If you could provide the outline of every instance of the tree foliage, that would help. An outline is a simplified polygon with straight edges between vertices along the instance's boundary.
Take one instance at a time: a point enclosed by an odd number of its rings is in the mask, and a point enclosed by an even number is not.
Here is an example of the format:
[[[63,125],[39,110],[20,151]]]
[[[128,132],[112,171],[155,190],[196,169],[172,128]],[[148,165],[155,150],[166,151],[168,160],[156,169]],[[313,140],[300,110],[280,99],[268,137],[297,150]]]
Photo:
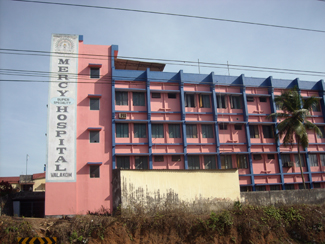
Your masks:
[[[12,185],[7,181],[1,181],[0,184],[0,196],[4,196],[11,193],[13,190]]]
[[[316,97],[310,97],[303,100],[297,88],[293,88],[295,89],[287,90],[281,94],[281,96],[275,98],[276,104],[281,108],[283,112],[277,113],[273,113],[268,117],[279,118],[284,118],[284,120],[277,124],[277,129],[278,131],[277,136],[278,140],[283,138],[283,146],[297,144],[298,153],[299,157],[299,161],[300,169],[304,187],[306,190],[302,169],[300,153],[300,146],[307,148],[309,144],[307,130],[313,130],[318,136],[322,136],[321,130],[314,124],[307,119],[310,115],[310,111],[316,106],[318,105],[319,101]]]

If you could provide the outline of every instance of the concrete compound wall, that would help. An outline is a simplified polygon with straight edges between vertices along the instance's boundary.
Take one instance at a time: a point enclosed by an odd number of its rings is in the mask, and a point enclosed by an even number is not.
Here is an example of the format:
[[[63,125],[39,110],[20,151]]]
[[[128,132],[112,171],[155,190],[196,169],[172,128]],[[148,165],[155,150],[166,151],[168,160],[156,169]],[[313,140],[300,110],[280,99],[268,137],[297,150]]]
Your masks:
[[[281,205],[285,204],[289,205],[294,204],[325,204],[325,189],[307,189],[305,190],[292,190],[278,191],[244,192],[241,193],[241,203],[249,205]]]
[[[208,203],[211,206],[222,203],[227,203],[232,205],[234,201],[238,201],[240,198],[239,182],[237,169],[217,170],[139,170],[119,170],[117,169],[113,171],[113,207],[114,211],[119,206],[126,208],[139,204],[146,206],[154,206],[167,203],[172,204],[176,204],[183,203],[189,205],[200,205]]]

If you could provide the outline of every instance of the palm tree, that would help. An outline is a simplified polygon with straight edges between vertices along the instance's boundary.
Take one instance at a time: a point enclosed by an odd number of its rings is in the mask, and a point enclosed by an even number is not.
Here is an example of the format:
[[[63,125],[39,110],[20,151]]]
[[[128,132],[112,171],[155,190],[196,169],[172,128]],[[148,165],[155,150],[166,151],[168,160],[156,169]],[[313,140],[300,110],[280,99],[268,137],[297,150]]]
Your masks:
[[[301,175],[304,187],[306,189],[305,181],[303,175],[300,152],[300,146],[307,148],[309,144],[307,130],[313,130],[318,136],[322,136],[321,130],[314,124],[307,120],[310,113],[314,106],[318,106],[319,100],[314,97],[310,97],[306,99],[302,100],[301,96],[296,88],[289,90],[287,90],[281,94],[281,96],[275,98],[275,103],[282,108],[283,112],[281,113],[273,113],[269,115],[269,117],[278,118],[285,118],[277,126],[278,131],[277,138],[281,140],[284,135],[283,142],[283,146],[292,145],[296,141],[298,152],[299,163]]]

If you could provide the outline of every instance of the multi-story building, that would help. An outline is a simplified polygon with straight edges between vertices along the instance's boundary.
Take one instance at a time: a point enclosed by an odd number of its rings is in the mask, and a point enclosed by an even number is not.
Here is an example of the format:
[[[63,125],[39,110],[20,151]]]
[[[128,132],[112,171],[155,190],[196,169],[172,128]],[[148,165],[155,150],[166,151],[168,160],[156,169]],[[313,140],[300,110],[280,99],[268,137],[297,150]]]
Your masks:
[[[275,139],[277,121],[267,118],[269,114],[278,111],[274,100],[283,90],[297,87],[302,97],[317,96],[320,104],[314,108],[309,119],[324,131],[325,101],[325,85],[323,80],[312,82],[296,80],[281,80],[270,77],[262,78],[249,78],[242,75],[238,77],[211,74],[191,74],[182,72],[163,72],[164,64],[119,59],[117,45],[105,46],[84,44],[82,36],[70,35],[52,35],[52,47],[51,70],[55,74],[51,80],[49,105],[48,158],[46,192],[46,215],[55,215],[83,213],[104,207],[110,210],[112,206],[112,191],[111,187],[112,169],[157,169],[206,170],[238,168],[241,191],[262,191],[300,189],[302,180],[297,162],[297,147],[284,147],[281,141]],[[304,178],[309,188],[325,188],[325,138],[318,138],[312,131],[308,132],[309,148],[302,149]]]

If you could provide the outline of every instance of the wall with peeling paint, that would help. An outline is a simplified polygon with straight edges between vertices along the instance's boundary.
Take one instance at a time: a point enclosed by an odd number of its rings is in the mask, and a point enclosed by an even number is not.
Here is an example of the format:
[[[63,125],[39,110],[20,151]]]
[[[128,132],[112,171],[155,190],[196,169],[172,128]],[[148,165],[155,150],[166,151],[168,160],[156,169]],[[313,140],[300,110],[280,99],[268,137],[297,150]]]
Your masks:
[[[232,202],[240,199],[239,179],[237,169],[229,169],[225,170],[138,170],[113,170],[113,199],[114,209],[120,205],[123,209],[137,204],[152,205],[163,204],[166,202],[174,204],[182,203],[191,204],[199,204],[205,202],[213,203],[222,202]]]

